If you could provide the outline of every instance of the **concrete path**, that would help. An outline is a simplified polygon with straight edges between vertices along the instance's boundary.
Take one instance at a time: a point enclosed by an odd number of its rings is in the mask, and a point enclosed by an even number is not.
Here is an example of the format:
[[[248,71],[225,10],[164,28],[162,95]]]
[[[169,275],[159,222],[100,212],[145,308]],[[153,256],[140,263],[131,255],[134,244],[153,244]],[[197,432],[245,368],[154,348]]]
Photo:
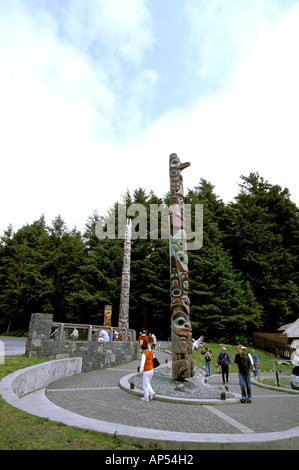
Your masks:
[[[231,404],[229,400],[207,403],[182,403],[174,398],[169,402],[155,399],[147,403],[140,400],[142,392],[137,397],[130,389],[128,380],[131,375],[137,372],[137,367],[141,364],[139,360],[117,367],[84,373],[59,380],[49,385],[46,389],[38,390],[22,397],[12,404],[32,414],[70,425],[107,433],[111,435],[116,434],[125,440],[145,447],[154,446],[159,449],[185,450],[210,449],[216,450],[251,449],[299,449],[299,394],[284,392],[278,389],[271,390],[253,384],[253,398],[251,404],[240,404],[237,399]],[[6,354],[23,354],[26,340],[22,339],[2,337]],[[238,396],[240,391],[236,374],[230,373],[229,390]],[[162,350],[156,353],[161,364],[172,359],[170,355]],[[208,383],[221,388],[221,374],[210,377]]]
[[[213,400],[213,404],[183,404],[174,399],[171,403],[155,399],[147,403],[140,400],[140,396],[131,394],[128,386],[126,391],[119,387],[119,382],[136,371],[140,361],[133,361],[131,363],[113,368],[85,373],[57,381],[47,388],[46,395],[51,402],[62,408],[78,415],[78,426],[82,417],[106,422],[109,427],[125,426],[137,430],[138,438],[128,437],[131,442],[142,443],[151,441],[163,449],[269,449],[299,449],[299,395],[266,389],[253,385],[253,399],[251,404],[230,403],[219,400],[217,406]],[[240,391],[237,374],[230,374],[229,390],[239,395]],[[215,375],[208,380],[211,385],[221,386],[221,375]],[[160,351],[157,356],[162,364],[170,356]]]
[[[0,336],[1,354],[8,356],[17,355],[21,355],[25,354],[25,352],[26,338],[11,337],[5,336]]]

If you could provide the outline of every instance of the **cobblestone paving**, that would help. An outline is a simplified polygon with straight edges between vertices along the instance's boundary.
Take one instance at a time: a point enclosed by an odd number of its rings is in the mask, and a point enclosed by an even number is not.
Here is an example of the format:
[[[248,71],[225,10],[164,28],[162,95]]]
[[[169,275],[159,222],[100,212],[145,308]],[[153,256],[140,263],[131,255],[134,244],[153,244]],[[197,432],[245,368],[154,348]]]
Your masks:
[[[71,377],[65,378],[53,383],[47,389],[47,397],[58,406],[78,414],[103,421],[139,427],[180,432],[233,434],[240,433],[242,426],[246,427],[242,432],[246,432],[246,428],[255,433],[287,430],[299,426],[299,396],[261,388],[253,385],[253,399],[251,404],[227,404],[219,406],[215,405],[209,406],[170,403],[154,400],[147,403],[142,401],[138,397],[120,389],[118,383],[121,377],[136,371],[140,361],[134,362],[113,368],[90,372]],[[240,392],[236,374],[230,374],[229,390],[239,394]],[[221,386],[221,375],[209,378],[209,384],[216,386]],[[157,355],[161,363],[166,356],[164,352]]]
[[[227,405],[221,408],[227,415],[257,432],[273,432],[291,429],[299,425],[299,395],[294,395],[283,392],[273,390],[265,389],[253,384],[252,387],[252,404],[247,404]],[[230,379],[229,390],[240,393],[238,382],[237,374],[230,374]],[[208,381],[212,385],[219,386],[222,381],[219,376],[214,376]]]

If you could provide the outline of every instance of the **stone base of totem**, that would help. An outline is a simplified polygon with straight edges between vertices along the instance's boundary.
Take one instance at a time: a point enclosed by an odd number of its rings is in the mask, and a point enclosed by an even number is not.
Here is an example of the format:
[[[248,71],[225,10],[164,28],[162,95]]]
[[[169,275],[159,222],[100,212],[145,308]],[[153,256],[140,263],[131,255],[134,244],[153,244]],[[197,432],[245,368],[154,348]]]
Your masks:
[[[184,381],[174,380],[172,378],[172,365],[170,363],[162,367],[155,369],[151,383],[152,387],[156,394],[155,399],[159,399],[159,397],[167,397],[175,399],[193,402],[195,400],[202,400],[206,401],[211,400],[227,401],[231,402],[234,400],[239,403],[239,396],[230,392],[229,392],[222,387],[215,387],[205,383],[205,376],[202,370],[196,367],[195,367],[195,376]],[[142,391],[142,378],[137,375],[130,378],[130,383],[134,383],[134,389]]]

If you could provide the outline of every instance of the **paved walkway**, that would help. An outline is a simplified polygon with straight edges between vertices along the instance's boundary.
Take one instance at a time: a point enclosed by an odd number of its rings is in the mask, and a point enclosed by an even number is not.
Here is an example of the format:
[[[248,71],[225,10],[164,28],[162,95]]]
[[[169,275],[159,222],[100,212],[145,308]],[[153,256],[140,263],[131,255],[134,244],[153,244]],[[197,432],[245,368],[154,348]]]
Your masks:
[[[90,372],[62,379],[50,385],[45,392],[48,400],[60,407],[78,415],[78,424],[81,417],[97,420],[115,426],[115,431],[119,425],[123,431],[124,427],[137,428],[139,440],[129,436],[128,441],[143,443],[151,441],[162,448],[185,449],[209,448],[218,449],[258,449],[262,448],[271,449],[299,449],[299,395],[267,389],[254,385],[252,404],[230,403],[219,400],[218,404],[191,404],[179,403],[175,400],[171,403],[154,399],[148,403],[141,401],[139,397],[119,387],[119,383],[125,376],[136,373],[139,360],[118,367]],[[230,373],[229,390],[239,395],[240,391],[236,374]],[[222,386],[221,375],[215,375],[209,379],[208,383],[214,386]],[[162,364],[166,359],[171,359],[170,355],[161,351],[156,354]],[[126,433],[117,433],[125,438]]]
[[[4,356],[21,355],[25,354],[25,352],[26,338],[22,338],[5,336],[0,336],[0,355],[3,354]]]

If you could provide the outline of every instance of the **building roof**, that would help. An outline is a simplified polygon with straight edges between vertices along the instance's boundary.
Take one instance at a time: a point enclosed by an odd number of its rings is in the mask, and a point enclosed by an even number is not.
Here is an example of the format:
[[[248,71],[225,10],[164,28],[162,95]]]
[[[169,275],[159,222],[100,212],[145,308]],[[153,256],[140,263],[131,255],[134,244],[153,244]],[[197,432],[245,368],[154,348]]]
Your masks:
[[[287,334],[288,338],[299,338],[299,317],[295,322],[281,326],[281,327],[277,330],[285,334]]]

